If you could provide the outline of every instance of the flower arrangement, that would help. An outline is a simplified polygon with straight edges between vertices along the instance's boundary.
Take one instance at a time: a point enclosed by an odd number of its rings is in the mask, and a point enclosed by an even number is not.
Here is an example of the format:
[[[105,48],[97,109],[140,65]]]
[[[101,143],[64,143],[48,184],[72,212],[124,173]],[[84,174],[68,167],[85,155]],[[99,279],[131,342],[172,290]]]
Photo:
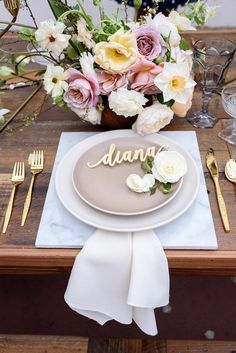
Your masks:
[[[47,64],[47,69],[42,71],[45,90],[60,107],[68,108],[77,114],[80,118],[93,124],[100,124],[103,109],[106,105],[119,116],[130,117],[137,117],[133,127],[134,131],[141,135],[157,132],[171,121],[175,113],[184,117],[191,104],[195,82],[192,77],[192,52],[187,43],[181,36],[181,31],[194,30],[193,23],[195,19],[194,14],[197,5],[201,4],[203,10],[206,1],[198,0],[196,4],[188,7],[191,11],[187,14],[171,11],[168,16],[157,12],[158,6],[158,0],[153,0],[154,6],[145,10],[144,15],[137,19],[137,13],[142,4],[141,0],[134,1],[136,12],[136,20],[132,22],[126,14],[125,19],[119,19],[119,8],[114,18],[107,14],[102,5],[102,0],[93,0],[93,5],[99,9],[100,15],[100,25],[94,24],[91,16],[86,11],[82,0],[77,0],[77,5],[73,7],[67,5],[67,1],[55,0],[48,2],[55,16],[54,20],[50,19],[37,24],[35,20],[35,28],[21,25],[20,37],[31,42],[32,47],[31,51],[16,59],[16,71],[23,70],[28,61],[36,56],[41,56]],[[8,76],[16,73],[6,66],[0,69],[0,75]],[[15,4],[20,1],[14,0]]]

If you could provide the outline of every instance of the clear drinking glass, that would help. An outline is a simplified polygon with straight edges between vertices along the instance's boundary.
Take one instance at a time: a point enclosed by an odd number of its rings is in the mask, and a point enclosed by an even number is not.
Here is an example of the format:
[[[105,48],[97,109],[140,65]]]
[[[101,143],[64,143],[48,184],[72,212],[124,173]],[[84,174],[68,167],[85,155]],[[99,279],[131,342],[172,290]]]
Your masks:
[[[235,84],[231,84],[226,86],[222,91],[222,104],[224,109],[231,117],[236,118],[236,82]],[[218,136],[227,142],[231,144],[236,145],[236,121],[235,121],[226,128],[219,132]]]
[[[203,93],[203,102],[202,109],[194,114],[194,115],[187,118],[190,123],[197,128],[209,128],[214,126],[217,120],[217,118],[208,111],[209,105],[213,91],[216,91],[220,89],[224,83],[225,77],[230,64],[232,62],[236,48],[235,44],[229,40],[221,39],[209,39],[211,38],[197,41],[193,46],[193,68],[195,75],[195,80]]]

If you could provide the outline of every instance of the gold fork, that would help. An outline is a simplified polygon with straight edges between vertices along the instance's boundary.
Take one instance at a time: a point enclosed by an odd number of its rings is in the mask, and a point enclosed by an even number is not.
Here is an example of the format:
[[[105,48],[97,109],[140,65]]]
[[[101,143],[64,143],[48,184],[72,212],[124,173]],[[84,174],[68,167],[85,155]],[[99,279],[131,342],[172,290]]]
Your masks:
[[[43,151],[34,151],[29,157],[29,164],[31,168],[31,171],[32,175],[31,180],[28,191],[25,201],[24,206],[22,217],[21,226],[24,226],[30,206],[32,197],[32,193],[35,179],[36,175],[42,172],[43,170],[44,162],[44,158]]]
[[[11,180],[13,187],[11,193],[11,194],[7,208],[5,218],[4,220],[3,231],[1,232],[6,233],[7,228],[9,223],[13,207],[14,201],[15,193],[17,186],[21,184],[24,180],[25,176],[25,167],[23,162],[16,162],[14,166],[13,172]]]

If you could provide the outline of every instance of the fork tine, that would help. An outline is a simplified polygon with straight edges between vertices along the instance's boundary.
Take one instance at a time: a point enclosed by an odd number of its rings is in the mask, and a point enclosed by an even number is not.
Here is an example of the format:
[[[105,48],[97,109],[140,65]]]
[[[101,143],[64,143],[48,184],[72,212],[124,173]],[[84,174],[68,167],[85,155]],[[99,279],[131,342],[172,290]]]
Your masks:
[[[19,171],[18,176],[21,176],[22,170],[22,164],[23,163],[19,162]]]
[[[19,174],[19,162],[17,162],[16,175],[17,177]]]
[[[43,167],[44,163],[44,154],[42,149],[41,153],[42,161],[41,165],[42,164]]]
[[[24,179],[25,175],[25,165],[23,161],[22,166],[22,176]]]
[[[32,166],[36,165],[35,164],[36,151],[34,149],[32,157]]]
[[[12,175],[15,175],[16,173],[16,171],[17,163],[15,162]]]

